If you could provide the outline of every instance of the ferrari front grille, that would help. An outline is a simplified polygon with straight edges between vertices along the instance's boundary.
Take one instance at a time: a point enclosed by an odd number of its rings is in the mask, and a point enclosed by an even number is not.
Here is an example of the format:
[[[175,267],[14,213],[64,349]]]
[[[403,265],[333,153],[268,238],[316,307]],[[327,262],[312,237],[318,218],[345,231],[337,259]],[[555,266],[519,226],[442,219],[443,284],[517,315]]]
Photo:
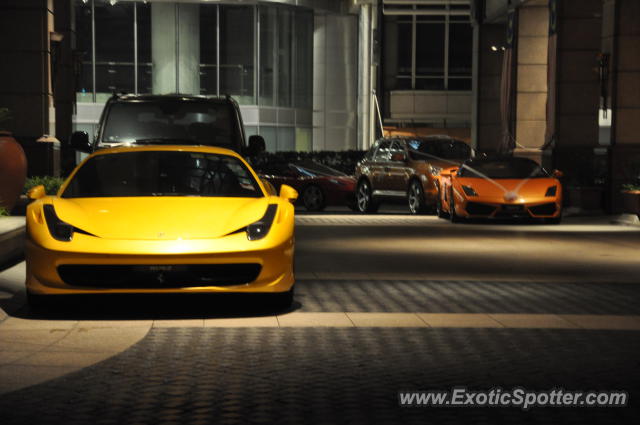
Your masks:
[[[240,263],[238,264],[188,264],[136,265],[60,265],[57,269],[62,280],[67,284],[74,286],[105,288],[169,288],[215,286],[230,286],[250,283],[257,278],[261,270],[261,265],[256,263]]]
[[[468,202],[466,206],[466,210],[469,215],[478,215],[487,216],[493,213],[495,206],[474,202]]]
[[[529,208],[529,209],[533,215],[540,216],[549,216],[555,214],[557,208],[555,203],[546,203],[544,204],[538,205],[530,207]]]

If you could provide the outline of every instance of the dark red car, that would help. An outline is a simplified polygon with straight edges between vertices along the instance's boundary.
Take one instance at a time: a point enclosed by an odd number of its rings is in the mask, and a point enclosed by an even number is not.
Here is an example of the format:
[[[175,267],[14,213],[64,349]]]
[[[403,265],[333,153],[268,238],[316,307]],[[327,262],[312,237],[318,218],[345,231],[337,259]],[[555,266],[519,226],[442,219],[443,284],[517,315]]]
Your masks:
[[[353,209],[355,208],[355,179],[339,171],[312,161],[303,161],[293,163],[285,162],[269,163],[255,167],[260,177],[266,179],[278,190],[283,183],[296,189],[299,194],[297,203],[304,206],[308,211],[321,211],[327,206],[348,206]]]

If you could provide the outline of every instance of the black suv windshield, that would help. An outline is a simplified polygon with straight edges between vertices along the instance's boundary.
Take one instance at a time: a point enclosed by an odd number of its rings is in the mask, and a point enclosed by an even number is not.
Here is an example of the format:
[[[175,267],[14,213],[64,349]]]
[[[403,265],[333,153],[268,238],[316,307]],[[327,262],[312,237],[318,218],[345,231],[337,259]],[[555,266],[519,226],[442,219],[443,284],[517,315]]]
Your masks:
[[[228,104],[201,100],[193,100],[187,101],[179,99],[145,100],[122,102],[115,102],[110,106],[101,138],[101,143],[110,145],[125,144],[176,144],[211,145],[235,149],[237,135],[237,130],[231,126],[236,120],[230,115],[234,112]]]
[[[535,161],[524,158],[507,158],[509,159],[490,160],[470,161],[463,165],[459,173],[459,177],[467,177],[482,178],[487,177],[495,179],[513,179],[536,178],[544,178],[549,176]]]
[[[467,144],[459,140],[444,138],[437,138],[416,139],[406,140],[411,155],[417,157],[423,154],[429,159],[440,159],[463,160],[467,159],[471,157],[471,149]]]
[[[157,196],[199,196],[222,197],[262,197],[263,195],[257,183],[248,169],[241,161],[231,156],[196,152],[170,151],[139,151],[135,152],[121,152],[96,156],[91,158],[79,169],[62,195],[63,198]]]

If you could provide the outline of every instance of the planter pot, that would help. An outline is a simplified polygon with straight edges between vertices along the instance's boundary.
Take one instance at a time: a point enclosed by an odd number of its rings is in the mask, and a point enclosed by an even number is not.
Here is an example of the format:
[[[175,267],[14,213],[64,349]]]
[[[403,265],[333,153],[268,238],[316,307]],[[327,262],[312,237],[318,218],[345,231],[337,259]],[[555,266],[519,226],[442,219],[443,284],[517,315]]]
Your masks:
[[[629,191],[623,191],[622,194],[623,211],[627,213],[632,213],[640,215],[640,190],[633,190]]]
[[[11,135],[11,133],[2,131],[0,134],[0,206],[5,208],[10,211],[14,206],[23,189],[27,174],[27,161],[24,151],[21,146]]]

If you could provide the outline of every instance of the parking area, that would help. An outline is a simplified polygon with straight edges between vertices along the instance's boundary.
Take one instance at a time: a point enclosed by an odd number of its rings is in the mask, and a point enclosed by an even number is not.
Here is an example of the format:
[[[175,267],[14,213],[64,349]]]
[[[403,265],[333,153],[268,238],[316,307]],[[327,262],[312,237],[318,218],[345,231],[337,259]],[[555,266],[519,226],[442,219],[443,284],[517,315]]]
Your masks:
[[[640,264],[637,260],[640,227],[612,224],[609,218],[570,218],[560,225],[472,223],[455,225],[431,216],[409,216],[397,211],[368,216],[337,213],[301,214],[296,218],[296,295],[292,309],[280,312],[234,299],[232,303],[190,299],[127,299],[125,305],[93,300],[47,316],[33,314],[24,304],[24,262],[1,273],[2,305],[9,314],[0,324],[0,415],[5,423],[225,423],[458,423],[462,421],[478,423],[628,423],[637,416],[640,379],[637,356],[640,346]],[[483,390],[520,387],[533,390],[620,390],[630,392],[628,408],[536,408],[526,411],[516,408],[400,408],[398,391],[449,390],[455,386]]]

